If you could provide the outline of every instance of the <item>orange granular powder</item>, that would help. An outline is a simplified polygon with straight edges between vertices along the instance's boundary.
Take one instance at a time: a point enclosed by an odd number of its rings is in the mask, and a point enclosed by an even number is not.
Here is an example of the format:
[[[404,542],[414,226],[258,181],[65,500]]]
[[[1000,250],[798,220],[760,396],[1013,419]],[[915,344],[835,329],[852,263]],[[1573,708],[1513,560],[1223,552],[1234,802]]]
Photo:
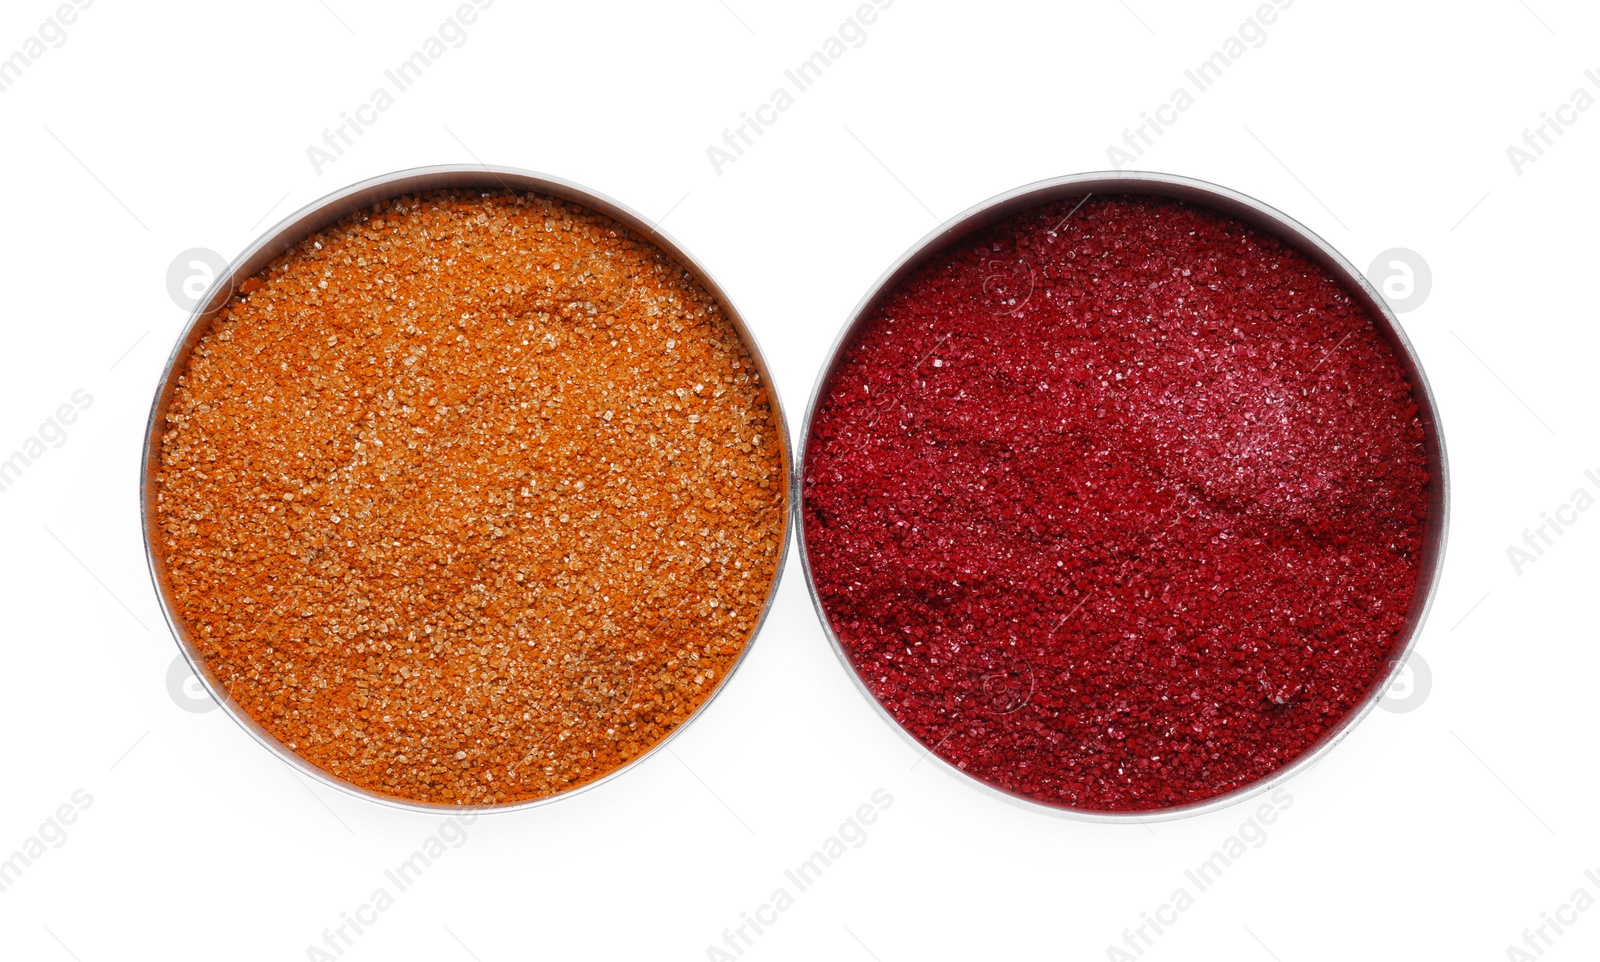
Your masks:
[[[714,299],[672,258],[622,224],[579,206],[543,196],[442,192],[388,202],[311,236],[243,285],[190,356],[168,411],[158,483],[159,554],[170,580],[176,616],[216,681],[266,731],[326,773],[379,794],[442,804],[510,803],[550,796],[603,776],[644,753],[686,720],[724,679],[751,637],[771,592],[785,535],[788,484],[775,409],[748,349]]]

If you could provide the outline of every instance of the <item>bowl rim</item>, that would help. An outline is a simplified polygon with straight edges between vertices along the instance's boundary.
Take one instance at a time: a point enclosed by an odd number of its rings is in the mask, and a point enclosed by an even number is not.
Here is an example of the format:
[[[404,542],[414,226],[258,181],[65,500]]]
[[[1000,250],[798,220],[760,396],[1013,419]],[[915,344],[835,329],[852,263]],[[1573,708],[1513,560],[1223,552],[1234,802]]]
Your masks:
[[[873,282],[845,320],[817,374],[797,436],[797,464],[792,507],[803,578],[825,636],[849,679],[882,719],[925,758],[959,781],[1024,809],[1065,818],[1104,823],[1146,823],[1192,817],[1223,809],[1275,790],[1295,776],[1314,767],[1376,707],[1399,676],[1413,652],[1436,596],[1445,558],[1450,504],[1447,454],[1437,400],[1416,353],[1397,316],[1364,275],[1319,235],[1278,209],[1244,193],[1203,180],[1159,171],[1089,171],[1044,179],[997,194],[952,217],[914,243]],[[1052,202],[1092,195],[1144,195],[1179,200],[1230,216],[1291,246],[1335,277],[1358,305],[1365,309],[1378,333],[1389,343],[1410,384],[1423,430],[1429,480],[1429,511],[1413,594],[1399,643],[1388,669],[1358,705],[1301,755],[1266,776],[1219,795],[1182,805],[1128,812],[1095,810],[1056,805],[1009,791],[957,768],[911,734],[872,693],[850,660],[820,598],[808,550],[804,516],[804,475],[808,445],[818,405],[848,346],[898,284],[930,258],[955,243],[1014,214]]]
[[[525,810],[551,804],[609,784],[659,752],[707,712],[745,662],[758,639],[777,598],[794,532],[793,502],[797,475],[788,425],[776,382],[752,332],[730,295],[703,264],[649,218],[600,193],[569,180],[520,168],[473,163],[436,165],[404,169],[374,176],[335,190],[289,214],[250,243],[218,276],[193,308],[159,376],[146,423],[139,482],[140,516],[147,570],[163,616],[184,658],[212,698],[252,737],[293,770],[344,793],[393,808],[434,813],[475,815]],[[271,734],[226,693],[194,646],[177,615],[167,571],[155,548],[160,535],[156,476],[161,470],[161,442],[170,401],[189,359],[239,285],[310,236],[373,204],[425,192],[454,189],[492,194],[542,194],[585,207],[621,223],[671,257],[705,289],[729,319],[764,382],[779,443],[783,489],[782,534],[764,605],[733,663],[691,715],[637,757],[596,778],[548,796],[505,803],[463,804],[423,801],[377,792],[331,774],[308,761]]]

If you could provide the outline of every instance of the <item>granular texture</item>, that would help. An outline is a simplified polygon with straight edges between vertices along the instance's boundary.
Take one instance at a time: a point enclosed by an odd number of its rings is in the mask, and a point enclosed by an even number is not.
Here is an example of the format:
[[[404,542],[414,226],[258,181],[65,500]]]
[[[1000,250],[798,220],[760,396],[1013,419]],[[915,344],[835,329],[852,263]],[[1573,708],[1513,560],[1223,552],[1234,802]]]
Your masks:
[[[169,577],[178,619],[219,685],[266,731],[325,772],[379,794],[443,804],[508,803],[550,796],[600,777],[646,752],[693,713],[729,673],[763,613],[785,538],[787,485],[777,413],[749,350],[716,302],[674,259],[621,224],[577,205],[542,196],[448,192],[389,201],[311,236],[241,287],[189,358],[169,408],[158,477],[159,555]]]
[[[1211,210],[1153,197],[1095,197],[1025,211],[930,256],[864,320],[823,388],[805,448],[802,507],[807,552],[821,606],[857,673],[890,714],[923,745],[972,776],[1020,796],[1072,809],[1137,812],[1197,802],[1255,782],[1301,755],[1364,701],[1390,669],[1414,595],[1430,498],[1423,434],[1411,388],[1391,347],[1336,279],[1279,240]]]

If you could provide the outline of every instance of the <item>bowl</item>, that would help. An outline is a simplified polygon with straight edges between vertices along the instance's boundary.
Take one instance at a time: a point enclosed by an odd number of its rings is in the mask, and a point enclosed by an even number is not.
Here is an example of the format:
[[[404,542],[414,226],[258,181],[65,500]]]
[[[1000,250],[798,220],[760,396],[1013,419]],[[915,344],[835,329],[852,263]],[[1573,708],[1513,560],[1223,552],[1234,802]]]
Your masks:
[[[854,684],[882,718],[921,753],[966,784],[1035,811],[1095,821],[1146,822],[1191,816],[1223,808],[1269,791],[1315,765],[1376,706],[1404,668],[1432,605],[1443,563],[1449,508],[1447,460],[1437,403],[1416,354],[1392,310],[1362,274],[1323,239],[1283,213],[1245,194],[1199,180],[1164,173],[1109,171],[1064,176],[1017,188],[978,204],[941,225],[907,250],[870,288],[846,320],[814,385],[802,425],[799,443],[801,468],[792,500],[804,579],[827,640]],[[1412,389],[1424,435],[1426,467],[1430,475],[1429,510],[1415,588],[1390,669],[1361,702],[1299,757],[1263,778],[1217,796],[1180,806],[1131,812],[1089,810],[1051,804],[1001,789],[950,764],[902,727],[862,680],[834,629],[818,591],[808,549],[801,482],[814,416],[845,350],[864,325],[871,323],[888,296],[931,256],[974,233],[1027,209],[1092,194],[1146,195],[1179,200],[1224,214],[1284,241],[1338,280],[1390,345]]]
[[[157,488],[153,480],[161,469],[161,439],[178,379],[194,350],[239,286],[308,236],[363,208],[407,195],[443,189],[475,189],[490,192],[537,193],[576,203],[627,226],[671,256],[716,300],[748,350],[765,385],[778,432],[786,501],[792,501],[794,466],[786,424],[774,380],[752,334],[732,300],[703,265],[644,216],[604,196],[566,180],[512,168],[472,165],[409,169],[368,179],[330,194],[292,214],[255,241],[218,276],[194,309],[162,372],[147,422],[139,489],[146,558],[152,583],[165,620],[200,683],[234,720],[277,757],[302,775],[350,794],[400,808],[452,812],[481,812],[530,808],[568,798],[610,782],[666,746],[706,712],[742,664],[771,609],[786,562],[793,515],[785,504],[778,559],[763,607],[739,655],[717,685],[688,718],[642,754],[602,776],[550,796],[507,803],[464,805],[419,801],[375,792],[334,776],[307,761],[267,731],[226,694],[178,618],[168,571],[156,547],[161,537],[156,506]]]

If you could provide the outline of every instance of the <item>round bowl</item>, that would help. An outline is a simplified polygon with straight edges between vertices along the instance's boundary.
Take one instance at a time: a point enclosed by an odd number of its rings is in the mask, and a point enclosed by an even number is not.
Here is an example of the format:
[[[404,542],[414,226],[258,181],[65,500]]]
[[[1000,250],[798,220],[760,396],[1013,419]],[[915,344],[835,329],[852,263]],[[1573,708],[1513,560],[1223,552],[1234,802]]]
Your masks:
[[[736,306],[704,266],[647,218],[602,195],[565,180],[511,168],[471,165],[416,168],[375,177],[336,191],[290,215],[249,246],[216,280],[194,309],[163,370],[147,422],[139,489],[147,565],[162,612],[181,650],[203,686],[236,722],[292,769],[319,782],[363,798],[404,809],[455,812],[504,811],[536,807],[576,795],[612,781],[660,750],[706,712],[744,661],[773,604],[786,562],[793,515],[786,503],[778,559],[763,609],[734,664],[690,717],[638,757],[596,779],[547,797],[507,803],[463,805],[417,801],[375,792],[335,777],[311,764],[268,732],[225,693],[177,617],[168,573],[155,547],[159,537],[153,477],[161,470],[161,437],[177,381],[191,354],[238,286],[311,234],[373,204],[416,193],[442,189],[479,189],[492,192],[539,193],[579,204],[622,223],[670,255],[717,301],[750,353],[764,382],[778,430],[786,501],[792,501],[794,466],[787,427],[773,378],[753,336]]]
[[[1449,506],[1447,462],[1437,403],[1416,354],[1392,310],[1362,274],[1323,239],[1287,215],[1247,195],[1200,180],[1162,173],[1106,171],[1065,176],[1024,186],[993,197],[952,218],[912,246],[871,287],[844,324],[814,385],[799,436],[801,470],[792,500],[805,581],[825,635],[851,680],[883,719],[920,752],[965,783],[1032,810],[1062,816],[1105,822],[1145,822],[1179,818],[1216,810],[1269,791],[1316,764],[1375,707],[1403,669],[1432,604],[1443,563]],[[933,255],[965,237],[1020,212],[1053,202],[1091,194],[1147,195],[1180,200],[1233,217],[1292,246],[1339,281],[1393,349],[1411,387],[1424,433],[1426,465],[1430,475],[1429,512],[1414,594],[1390,670],[1347,715],[1306,752],[1268,776],[1218,796],[1179,806],[1135,812],[1098,811],[1055,805],[1003,790],[950,764],[903,728],[864,683],[833,628],[818,592],[807,547],[802,486],[805,452],[820,399],[838,366],[843,351],[899,284]]]

